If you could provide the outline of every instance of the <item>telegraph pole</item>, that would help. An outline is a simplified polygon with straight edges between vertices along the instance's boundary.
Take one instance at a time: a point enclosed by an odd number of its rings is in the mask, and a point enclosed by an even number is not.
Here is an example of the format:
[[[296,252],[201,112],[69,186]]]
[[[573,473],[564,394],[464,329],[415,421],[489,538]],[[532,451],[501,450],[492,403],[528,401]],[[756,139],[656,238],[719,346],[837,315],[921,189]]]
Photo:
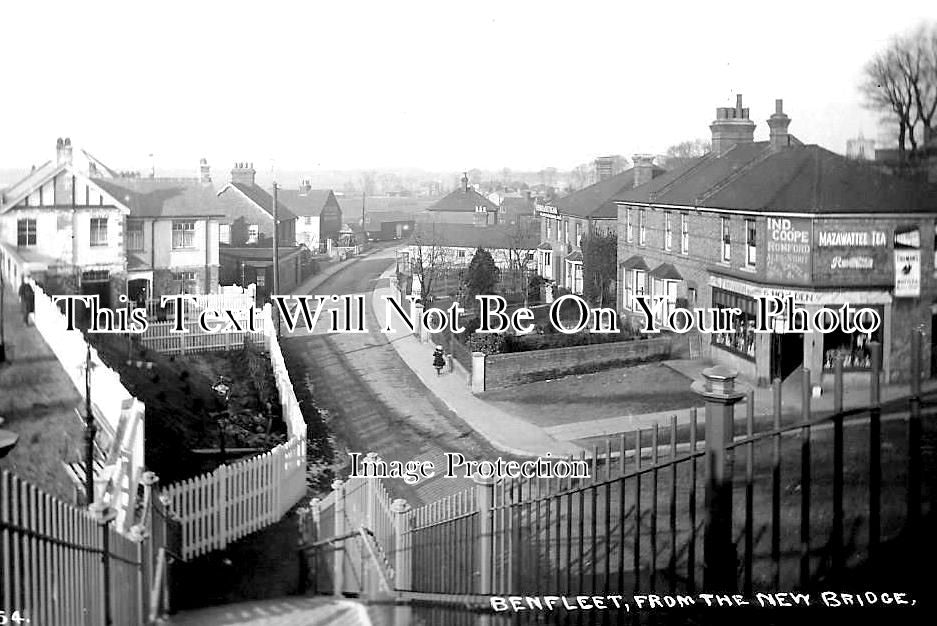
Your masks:
[[[95,420],[92,409],[91,394],[91,371],[92,365],[90,344],[88,344],[86,349],[85,372],[85,410],[86,414],[85,443],[85,481],[87,504],[90,505],[94,502],[94,469],[93,465],[94,457],[94,442],[96,434],[96,429]]]
[[[366,188],[362,193],[361,221],[363,239],[362,240],[362,251],[367,243],[366,216],[365,202],[366,194]]]
[[[279,295],[279,258],[278,251],[279,245],[277,203],[277,193],[278,185],[274,180],[272,197],[273,237],[273,295]],[[272,311],[275,317],[276,334],[279,339],[280,334],[280,319],[276,310]]]

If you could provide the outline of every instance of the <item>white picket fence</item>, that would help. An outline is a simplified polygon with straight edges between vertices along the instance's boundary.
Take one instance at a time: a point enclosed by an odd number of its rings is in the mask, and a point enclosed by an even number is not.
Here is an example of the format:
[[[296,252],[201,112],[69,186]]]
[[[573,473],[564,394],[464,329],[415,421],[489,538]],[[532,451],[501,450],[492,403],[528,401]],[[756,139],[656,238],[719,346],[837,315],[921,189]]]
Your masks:
[[[288,434],[288,440],[265,453],[230,465],[218,467],[212,472],[170,486],[162,492],[169,498],[171,511],[178,517],[182,527],[182,557],[189,558],[226,547],[229,543],[276,522],[306,495],[306,425],[293,389],[273,328],[270,308],[267,304],[262,313],[264,331],[261,336],[272,365]]]

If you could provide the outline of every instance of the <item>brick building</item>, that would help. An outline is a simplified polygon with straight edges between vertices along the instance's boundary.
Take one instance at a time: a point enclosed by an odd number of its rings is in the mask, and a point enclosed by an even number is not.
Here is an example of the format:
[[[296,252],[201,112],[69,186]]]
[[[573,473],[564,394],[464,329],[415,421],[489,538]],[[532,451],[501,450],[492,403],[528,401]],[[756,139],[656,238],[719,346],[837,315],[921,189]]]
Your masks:
[[[467,174],[463,174],[460,187],[442,198],[427,208],[422,218],[431,221],[454,224],[494,225],[498,223],[499,206],[470,186]]]
[[[617,228],[617,207],[613,198],[625,191],[649,181],[666,171],[654,165],[652,157],[642,155],[634,155],[634,167],[615,175],[611,174],[611,164],[606,168],[597,168],[598,182],[567,195],[537,206],[540,223],[540,242],[536,257],[538,272],[543,278],[574,293],[581,294],[583,290],[582,257],[582,238],[591,232],[614,232]]]
[[[802,365],[810,370],[813,384],[820,384],[831,369],[835,355],[843,354],[847,373],[870,369],[868,341],[883,342],[883,367],[888,381],[906,378],[910,331],[917,326],[932,331],[935,296],[934,244],[937,191],[933,186],[898,179],[815,145],[805,145],[788,132],[789,119],[778,99],[775,112],[768,120],[769,141],[754,142],[754,125],[739,96],[736,108],[719,108],[711,126],[713,151],[636,189],[618,195],[620,309],[636,316],[635,295],[659,296],[664,300],[658,318],[664,321],[673,306],[741,308],[734,334],[703,334],[702,345],[715,361],[728,364],[762,385],[775,376],[786,376]],[[789,296],[810,312],[846,304],[877,309],[884,323],[876,333],[754,333],[755,295]]]

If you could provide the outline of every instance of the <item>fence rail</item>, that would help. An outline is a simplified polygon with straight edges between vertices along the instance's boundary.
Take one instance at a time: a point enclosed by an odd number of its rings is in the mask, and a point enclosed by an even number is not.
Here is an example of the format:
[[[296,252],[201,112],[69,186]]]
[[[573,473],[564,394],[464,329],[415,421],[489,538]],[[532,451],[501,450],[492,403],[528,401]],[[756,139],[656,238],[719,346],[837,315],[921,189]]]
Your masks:
[[[934,459],[924,458],[925,442],[937,437],[932,424],[923,431],[920,376],[921,335],[912,336],[911,394],[909,402],[883,418],[876,367],[871,373],[869,407],[844,412],[842,365],[837,366],[833,413],[819,416],[811,410],[809,372],[804,370],[800,415],[782,413],[780,381],[775,381],[774,414],[756,419],[752,391],[720,390],[714,381],[697,387],[707,401],[705,420],[693,409],[689,421],[624,434],[594,447],[590,456],[578,459],[588,464],[589,476],[490,480],[477,479],[475,488],[411,511],[401,499],[392,503],[384,520],[394,526],[372,533],[390,564],[389,573],[399,597],[429,601],[486,604],[486,596],[659,592],[798,590],[845,588],[845,570],[882,555],[884,544],[904,539],[909,547],[922,538],[922,510],[932,507],[932,493],[923,488],[924,461],[933,472]],[[333,492],[301,515],[302,557],[315,590],[321,593],[368,592],[361,547],[348,526],[367,525],[367,517],[348,513],[362,505],[350,503],[364,492],[384,489],[380,479],[358,477],[335,484]]]

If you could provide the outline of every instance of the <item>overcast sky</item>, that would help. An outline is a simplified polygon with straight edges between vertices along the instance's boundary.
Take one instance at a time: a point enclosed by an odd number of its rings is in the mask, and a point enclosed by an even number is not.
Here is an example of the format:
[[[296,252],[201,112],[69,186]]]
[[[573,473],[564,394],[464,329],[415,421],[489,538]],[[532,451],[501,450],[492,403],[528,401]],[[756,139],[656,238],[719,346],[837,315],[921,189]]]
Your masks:
[[[684,139],[707,137],[716,106],[731,106],[741,92],[756,124],[756,138],[765,137],[775,98],[783,98],[793,135],[842,153],[848,137],[879,135],[876,117],[862,109],[856,88],[865,61],[890,38],[924,19],[937,19],[937,2],[752,2],[631,2],[409,1],[199,2],[43,2],[4,2],[0,55],[2,62],[0,167],[24,167],[53,157],[56,136],[66,136],[113,167],[147,169],[152,152],[159,168],[193,167],[205,155],[216,170],[226,170],[237,160],[253,161],[258,170],[416,167],[431,170],[569,168],[603,154],[657,153]]]

